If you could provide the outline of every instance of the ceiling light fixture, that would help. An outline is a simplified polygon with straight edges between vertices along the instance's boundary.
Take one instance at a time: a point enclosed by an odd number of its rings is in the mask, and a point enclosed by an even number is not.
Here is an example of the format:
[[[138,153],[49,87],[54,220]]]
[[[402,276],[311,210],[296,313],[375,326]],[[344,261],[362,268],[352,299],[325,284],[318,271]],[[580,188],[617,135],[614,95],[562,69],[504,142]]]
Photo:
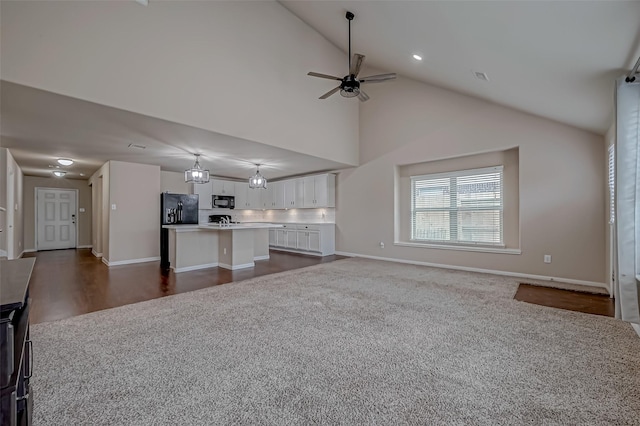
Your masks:
[[[62,177],[65,176],[66,172],[65,171],[61,171],[57,170],[52,172],[54,176],[58,177]]]
[[[256,174],[249,178],[249,187],[253,189],[266,189],[267,185],[267,179],[262,176],[259,171],[259,168],[260,164],[256,164],[257,169]]]
[[[74,161],[70,159],[61,158],[58,158],[57,161],[60,165],[67,166],[73,165]]]
[[[185,182],[189,183],[200,184],[208,183],[210,180],[210,175],[209,170],[203,170],[199,163],[199,158],[200,154],[195,154],[196,160],[194,166],[190,169],[185,170]]]
[[[417,54],[413,54],[413,58],[418,61],[422,61],[423,57]]]

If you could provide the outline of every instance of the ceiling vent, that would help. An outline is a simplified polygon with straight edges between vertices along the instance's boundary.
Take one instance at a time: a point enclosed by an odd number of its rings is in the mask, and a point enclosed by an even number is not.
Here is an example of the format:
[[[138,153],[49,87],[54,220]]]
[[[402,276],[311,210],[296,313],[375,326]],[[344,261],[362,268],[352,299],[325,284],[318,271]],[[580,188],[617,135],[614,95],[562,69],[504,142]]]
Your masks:
[[[141,145],[137,144],[130,143],[128,146],[129,148],[146,149],[146,146]]]
[[[489,79],[486,73],[482,72],[474,71],[474,76],[478,79],[484,81],[489,81]]]

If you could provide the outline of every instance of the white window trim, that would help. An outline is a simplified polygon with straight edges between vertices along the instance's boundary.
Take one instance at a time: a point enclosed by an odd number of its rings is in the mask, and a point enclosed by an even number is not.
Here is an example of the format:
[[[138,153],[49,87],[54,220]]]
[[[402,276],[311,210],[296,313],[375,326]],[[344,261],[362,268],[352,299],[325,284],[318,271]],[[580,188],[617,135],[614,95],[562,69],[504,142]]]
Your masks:
[[[482,242],[460,241],[451,241],[421,240],[410,237],[409,242],[394,242],[394,245],[403,246],[469,251],[488,252],[514,254],[521,254],[520,249],[507,249],[504,243],[504,215],[501,219],[501,234],[502,242],[493,244]],[[504,165],[498,165],[489,167],[473,169],[460,170],[422,175],[410,176],[410,183],[412,189],[415,180],[421,180],[468,176],[474,174],[492,173],[499,172],[503,173],[502,178],[504,181]],[[502,213],[504,214],[504,182],[501,183],[501,191]],[[411,215],[413,215],[413,193],[411,196]],[[491,207],[486,210],[494,210]],[[436,210],[446,210],[444,208]],[[461,209],[456,209],[456,211],[461,211]],[[473,209],[476,211],[481,209]],[[413,217],[409,220],[413,221]]]

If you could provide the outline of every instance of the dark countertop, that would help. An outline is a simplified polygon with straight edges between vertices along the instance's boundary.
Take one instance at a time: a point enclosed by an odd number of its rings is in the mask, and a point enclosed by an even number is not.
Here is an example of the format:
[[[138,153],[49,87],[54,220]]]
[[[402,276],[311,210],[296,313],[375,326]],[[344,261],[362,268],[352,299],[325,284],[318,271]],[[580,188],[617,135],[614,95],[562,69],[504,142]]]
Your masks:
[[[6,260],[0,260],[0,311],[8,311],[21,308],[24,304],[30,278],[35,262],[36,258],[22,258],[24,259]]]

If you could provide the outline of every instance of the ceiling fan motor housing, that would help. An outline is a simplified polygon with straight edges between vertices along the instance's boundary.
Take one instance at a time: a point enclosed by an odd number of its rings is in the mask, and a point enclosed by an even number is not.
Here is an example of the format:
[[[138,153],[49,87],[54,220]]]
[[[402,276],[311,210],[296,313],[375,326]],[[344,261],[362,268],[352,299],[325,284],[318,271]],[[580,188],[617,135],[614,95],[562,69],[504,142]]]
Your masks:
[[[356,77],[352,75],[347,75],[343,80],[340,87],[341,91],[340,92],[341,96],[349,98],[358,96],[360,92],[360,82]]]

